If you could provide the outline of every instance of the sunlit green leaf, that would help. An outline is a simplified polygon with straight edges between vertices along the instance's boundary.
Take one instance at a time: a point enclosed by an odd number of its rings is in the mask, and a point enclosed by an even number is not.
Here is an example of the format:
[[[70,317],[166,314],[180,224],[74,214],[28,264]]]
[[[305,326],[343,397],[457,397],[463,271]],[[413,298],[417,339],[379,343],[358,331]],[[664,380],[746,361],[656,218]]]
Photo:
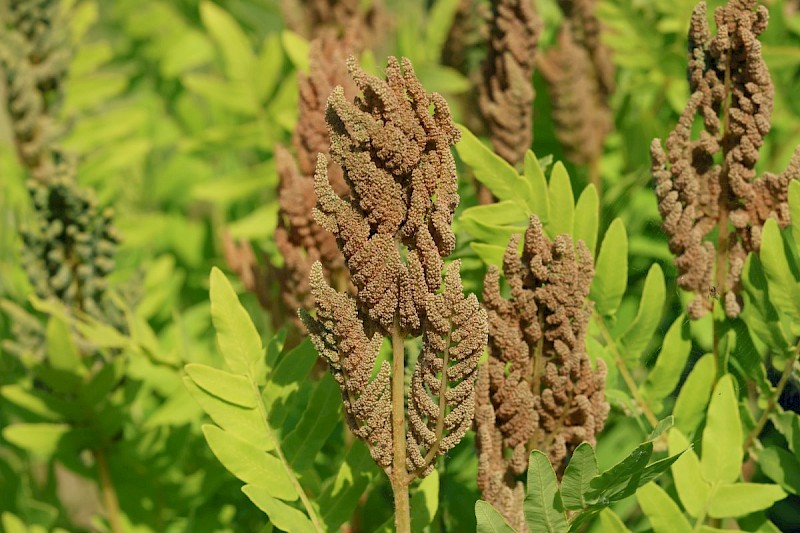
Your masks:
[[[595,303],[597,311],[603,316],[611,316],[615,314],[619,306],[627,286],[628,266],[627,251],[627,234],[623,222],[617,218],[611,223],[603,239],[597,259],[590,297]]]
[[[742,460],[742,449],[743,435],[733,377],[728,373],[719,380],[711,397],[702,438],[703,450],[701,461],[701,470],[703,478],[710,483],[731,483],[737,480],[740,475]]]
[[[708,515],[713,518],[737,517],[746,515],[772,506],[772,504],[785,498],[786,494],[778,485],[754,483],[738,483],[734,484],[724,484],[717,487],[711,498]]]
[[[650,483],[639,488],[636,494],[637,500],[655,533],[690,533],[693,529],[677,505],[664,490],[654,483]]]

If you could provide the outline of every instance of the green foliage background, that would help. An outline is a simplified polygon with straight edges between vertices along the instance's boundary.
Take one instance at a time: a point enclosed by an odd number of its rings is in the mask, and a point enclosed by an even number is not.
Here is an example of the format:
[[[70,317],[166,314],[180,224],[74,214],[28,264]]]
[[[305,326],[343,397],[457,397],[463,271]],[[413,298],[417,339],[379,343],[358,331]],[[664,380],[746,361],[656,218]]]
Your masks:
[[[99,369],[78,359],[63,308],[35,300],[21,264],[18,229],[32,218],[24,170],[16,160],[7,117],[0,112],[0,314],[0,340],[12,340],[11,327],[23,308],[46,323],[47,364],[13,356],[4,343],[0,349],[0,506],[5,531],[109,530],[95,486],[100,480],[86,449],[104,449],[127,531],[300,531],[316,519],[329,531],[353,519],[363,531],[379,531],[391,525],[391,490],[363,446],[348,444],[332,379],[313,380],[315,352],[307,342],[283,354],[283,334],[272,330],[270,317],[230,276],[246,312],[227,291],[209,307],[209,289],[231,288],[214,266],[223,268],[221,236],[226,229],[280,264],[272,237],[277,221],[277,177],[272,153],[277,143],[288,144],[297,118],[297,73],[308,69],[308,42],[285,28],[277,0],[114,0],[64,0],[73,54],[58,120],[69,126],[64,147],[78,159],[78,183],[94,191],[101,205],[113,206],[122,238],[112,282],[125,305],[126,334],[99,322],[81,322],[80,333],[116,356]],[[616,126],[602,157],[603,199],[587,183],[587,170],[565,162],[550,121],[546,85],[535,75],[534,143],[521,176],[466,130],[458,147],[461,202],[456,225],[467,290],[480,292],[486,264],[497,263],[510,235],[523,229],[530,214],[538,213],[550,235],[566,230],[589,243],[597,262],[589,352],[609,363],[608,391],[613,412],[596,446],[596,472],[606,472],[647,440],[652,428],[616,368],[622,358],[636,380],[638,393],[658,417],[675,416],[669,440],[655,440],[657,456],[687,451],[656,486],[634,490],[585,522],[592,531],[690,530],[702,510],[715,520],[741,516],[721,507],[691,508],[705,493],[688,462],[709,461],[707,438],[737,450],[757,422],[800,335],[800,229],[767,226],[762,258],[751,257],[745,275],[748,312],[725,331],[725,352],[737,394],[720,420],[707,416],[715,371],[709,364],[712,316],[691,324],[682,312],[688,299],[675,286],[675,273],[651,185],[648,150],[651,138],[667,136],[687,100],[685,35],[694,0],[600,0],[598,9],[616,62],[618,87],[612,102]],[[424,87],[447,97],[457,122],[464,120],[470,80],[438,61],[457,1],[395,0],[387,3],[393,28],[377,53],[365,53],[361,63],[377,74],[388,53],[410,57]],[[779,489],[739,521],[741,529],[768,531],[800,529],[800,424],[797,413],[773,406],[751,479]],[[759,165],[765,169],[784,169],[800,137],[800,15],[785,12],[790,0],[766,2],[773,16],[761,42],[776,88],[773,122]],[[431,476],[411,490],[414,531],[475,531],[476,467],[473,439],[468,435]],[[559,13],[554,0],[538,0],[545,27],[541,48],[552,44]],[[478,207],[469,173],[492,189],[502,204]],[[247,337],[255,347],[237,364],[224,336]],[[787,380],[784,403],[800,410],[800,385],[795,371]],[[252,452],[241,465],[229,456],[229,447]],[[249,314],[256,328],[240,334],[224,329],[245,324]],[[793,212],[800,212],[800,187],[792,186]],[[734,487],[739,476],[720,473],[720,483]],[[313,500],[307,506],[298,500],[297,485]],[[278,488],[287,462],[294,476]],[[57,391],[52,397],[37,387],[41,380]],[[239,312],[239,324],[220,324]],[[88,496],[70,498],[76,487]]]

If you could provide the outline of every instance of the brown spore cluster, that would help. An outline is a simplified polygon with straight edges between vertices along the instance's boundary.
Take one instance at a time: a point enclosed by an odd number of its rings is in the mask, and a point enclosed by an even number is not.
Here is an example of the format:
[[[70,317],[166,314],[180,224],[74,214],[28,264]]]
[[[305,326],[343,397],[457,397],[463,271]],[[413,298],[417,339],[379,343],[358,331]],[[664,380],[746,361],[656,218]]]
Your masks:
[[[331,131],[331,158],[342,167],[350,193],[345,199],[336,193],[328,176],[328,162],[322,154],[318,159],[316,177],[317,207],[315,212],[318,222],[335,236],[355,288],[354,296],[333,289],[324,279],[320,262],[313,266],[310,280],[314,302],[315,316],[301,310],[301,316],[319,353],[326,360],[341,389],[347,420],[354,434],[369,443],[374,461],[396,479],[409,480],[430,473],[436,458],[454,446],[472,424],[477,363],[486,343],[486,317],[475,296],[464,297],[457,261],[448,265],[442,287],[443,258],[454,250],[455,239],[450,226],[458,199],[454,159],[449,149],[459,138],[446,102],[439,94],[428,94],[420,84],[409,61],[389,57],[385,80],[366,74],[351,57],[347,66],[361,94],[352,103],[338,86],[328,100],[327,120]],[[410,336],[422,336],[422,350],[416,362],[407,399],[408,413],[405,434],[396,436],[391,425],[393,382],[399,378],[387,361],[374,373],[383,337],[391,336],[396,358],[404,355],[403,339]],[[393,465],[399,438],[407,452],[404,466]]]
[[[528,456],[534,448],[546,452],[557,472],[562,473],[565,458],[583,441],[594,443],[596,434],[602,430],[609,411],[604,392],[606,368],[601,359],[594,369],[586,352],[585,340],[592,306],[587,300],[594,273],[592,256],[582,240],[575,243],[568,234],[559,235],[552,243],[544,233],[540,221],[533,215],[524,236],[522,257],[518,252],[520,236],[512,238],[504,256],[503,273],[510,287],[510,299],[501,296],[499,271],[492,266],[486,276],[483,298],[489,321],[489,359],[481,368],[478,383],[476,423],[479,458],[478,485],[485,499],[497,508],[517,531],[526,531],[523,509],[524,487],[519,478],[527,471]]]
[[[488,43],[488,53],[483,65],[483,79],[479,89],[479,106],[485,121],[488,134],[496,153],[515,167],[521,166],[526,151],[530,148],[532,140],[532,123],[534,91],[532,81],[537,46],[541,30],[541,22],[534,10],[532,2],[525,0],[491,0],[492,13]]]
[[[789,181],[800,174],[800,151],[796,152],[788,168],[779,174],[765,173],[757,178],[755,167],[764,138],[769,131],[773,100],[773,85],[762,55],[762,47],[757,38],[767,27],[769,11],[754,0],[733,0],[715,11],[717,34],[712,37],[707,23],[705,2],[694,9],[689,32],[689,82],[692,95],[674,130],[668,136],[665,151],[657,138],[651,145],[652,170],[664,228],[679,272],[679,287],[696,294],[688,309],[691,318],[698,319],[712,308],[713,294],[720,294],[727,316],[736,318],[741,310],[740,280],[745,258],[749,252],[759,250],[763,223],[774,217],[783,228],[789,223],[787,199]],[[693,124],[699,119],[704,127],[695,140],[692,134]],[[707,238],[716,230],[716,245]]]
[[[597,161],[601,155],[605,138],[613,127],[613,117],[608,101],[614,89],[614,77],[615,71],[610,51],[601,41],[601,24],[595,13],[597,0],[560,0],[559,4],[565,18],[558,32],[556,44],[545,52],[540,58],[537,65],[548,86],[550,94],[555,132],[569,160],[577,164],[591,164]]]

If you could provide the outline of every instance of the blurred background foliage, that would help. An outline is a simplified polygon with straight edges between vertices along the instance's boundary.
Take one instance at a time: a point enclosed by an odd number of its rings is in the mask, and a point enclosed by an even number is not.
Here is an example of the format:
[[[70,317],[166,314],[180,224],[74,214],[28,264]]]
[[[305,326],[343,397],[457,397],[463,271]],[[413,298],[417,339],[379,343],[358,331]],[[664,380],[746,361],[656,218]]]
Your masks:
[[[59,308],[29,299],[33,292],[21,264],[19,229],[32,221],[32,207],[25,188],[27,172],[17,161],[8,117],[0,110],[0,298],[5,302],[0,317],[0,432],[0,503],[5,531],[108,530],[93,460],[79,451],[99,446],[108,450],[108,471],[116,489],[127,531],[259,531],[264,527],[264,515],[248,503],[235,478],[216,461],[199,431],[204,414],[183,385],[181,368],[188,363],[222,364],[215,348],[208,303],[208,274],[212,266],[224,267],[222,234],[248,241],[275,264],[282,262],[272,238],[277,222],[277,176],[273,156],[276,144],[288,145],[297,117],[297,73],[308,69],[308,40],[288,27],[279,0],[114,0],[65,0],[60,3],[72,53],[57,121],[64,127],[63,148],[77,162],[77,183],[95,193],[99,206],[112,206],[121,240],[110,282],[121,303],[125,326],[110,332],[104,323],[83,322],[82,335],[96,340],[106,352],[119,354],[110,376],[100,379],[85,368],[86,380],[48,401],[30,392],[38,388],[37,362],[18,357],[9,349],[20,309],[48,321],[46,343],[59,345]],[[667,136],[687,100],[685,35],[694,0],[599,0],[598,15],[608,29],[603,38],[613,51],[618,86],[611,102],[615,128],[607,140],[601,162],[600,234],[619,216],[629,236],[629,288],[615,316],[619,325],[633,322],[650,265],[659,263],[667,280],[663,316],[640,361],[643,373],[686,301],[674,285],[675,272],[652,189],[648,155],[651,138]],[[460,69],[443,63],[443,51],[459,0],[387,0],[379,40],[360,58],[364,67],[377,73],[387,54],[410,57],[423,86],[448,98],[456,121],[469,124],[471,79],[485,53],[477,39]],[[792,0],[765,0],[773,16],[762,41],[776,91],[772,133],[767,138],[760,166],[783,169],[800,138],[800,12]],[[475,529],[473,507],[477,494],[472,438],[466,438],[439,471],[441,501],[431,531],[467,531]],[[630,416],[626,399],[610,396],[614,411],[596,448],[601,469],[608,468],[636,446],[647,432]],[[566,159],[553,131],[546,85],[537,72],[533,151],[545,164]],[[357,511],[360,531],[376,531],[390,517],[391,493],[375,469]],[[480,292],[484,268],[464,228],[457,227],[466,288]],[[560,13],[555,0],[535,1],[545,24],[540,49],[552,45]],[[338,466],[341,428],[323,446],[316,465],[323,478]],[[273,337],[273,320],[250,293],[241,297],[265,340]],[[708,328],[694,323],[689,368],[709,347]],[[775,520],[800,529],[797,498],[774,508]],[[460,212],[477,204],[468,171],[462,167]],[[565,162],[575,192],[588,184],[587,169]],[[616,508],[617,514],[636,524],[635,502],[631,497]],[[7,430],[22,421],[29,426],[18,431]]]

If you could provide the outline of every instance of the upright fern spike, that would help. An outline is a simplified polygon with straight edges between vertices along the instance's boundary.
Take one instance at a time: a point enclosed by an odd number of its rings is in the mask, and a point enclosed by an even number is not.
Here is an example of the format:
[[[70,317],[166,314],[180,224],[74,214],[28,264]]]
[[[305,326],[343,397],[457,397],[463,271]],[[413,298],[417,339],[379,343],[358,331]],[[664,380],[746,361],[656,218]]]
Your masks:
[[[613,127],[613,119],[609,103],[609,98],[614,89],[614,69],[609,49],[600,41],[601,25],[595,14],[596,0],[562,0],[558,3],[566,17],[558,33],[556,45],[541,56],[537,64],[549,87],[556,135],[563,147],[569,160],[577,164],[589,165],[591,181],[600,189],[599,162],[605,138]]]
[[[54,176],[60,155],[53,144],[59,133],[52,116],[62,98],[62,82],[66,75],[70,57],[66,30],[59,1],[15,0],[0,6],[0,16],[5,21],[0,32],[0,72],[6,88],[6,106],[10,118],[19,159],[29,170],[35,179],[44,181]]]
[[[526,530],[523,508],[524,487],[517,479],[527,470],[529,453],[536,448],[547,454],[558,473],[563,471],[564,461],[581,442],[595,443],[595,435],[602,430],[609,411],[604,392],[606,369],[602,360],[597,360],[597,370],[593,369],[586,352],[585,339],[592,306],[587,300],[594,273],[592,255],[581,240],[575,246],[569,235],[559,235],[553,243],[544,235],[540,221],[533,215],[525,234],[522,258],[518,254],[519,235],[512,238],[504,255],[503,270],[511,290],[510,300],[501,297],[498,270],[492,266],[486,276],[484,291],[484,305],[488,311],[489,329],[489,357],[487,363],[481,366],[478,387],[476,422],[479,457],[478,485],[485,499],[497,508],[518,531]]]
[[[492,0],[492,14],[487,56],[483,64],[483,78],[480,89],[479,103],[494,150],[513,166],[520,167],[532,141],[532,104],[534,97],[532,78],[538,41],[541,30],[541,23],[534,10],[532,2],[525,0]]]
[[[410,531],[408,485],[417,477],[425,477],[434,467],[436,459],[459,442],[472,423],[477,362],[486,344],[487,320],[474,294],[464,297],[457,260],[447,267],[442,291],[443,258],[453,252],[456,241],[450,226],[458,200],[455,166],[450,148],[459,138],[446,102],[439,94],[428,94],[417,80],[410,62],[390,57],[384,80],[366,74],[351,57],[347,66],[362,95],[350,103],[341,86],[335,89],[328,101],[327,119],[331,133],[331,156],[342,168],[351,193],[346,199],[336,194],[329,179],[327,158],[320,154],[315,179],[317,197],[316,220],[335,236],[356,292],[354,297],[331,288],[324,278],[321,262],[315,263],[310,278],[316,316],[301,310],[300,314],[321,357],[326,360],[341,389],[347,421],[354,434],[369,444],[373,458],[390,478],[395,496],[397,531]],[[405,387],[405,338],[421,335],[422,346],[409,387]],[[372,378],[383,337],[391,337],[393,361],[384,363]]]
[[[755,168],[764,138],[769,131],[773,100],[773,85],[757,38],[767,27],[769,11],[754,0],[732,0],[715,12],[717,35],[711,38],[706,16],[706,4],[702,2],[694,9],[689,32],[689,83],[692,94],[676,127],[667,137],[666,152],[657,138],[651,145],[652,168],[663,224],[679,273],[679,287],[696,294],[688,309],[691,318],[698,319],[712,308],[714,294],[720,294],[727,315],[734,318],[741,312],[740,277],[747,253],[759,249],[763,224],[769,218],[775,218],[783,228],[789,223],[787,199],[789,182],[800,175],[800,150],[796,151],[787,169],[779,174],[767,173],[757,178]],[[692,125],[697,117],[701,118],[704,128],[696,139],[692,139]],[[716,244],[707,238],[717,229]]]

